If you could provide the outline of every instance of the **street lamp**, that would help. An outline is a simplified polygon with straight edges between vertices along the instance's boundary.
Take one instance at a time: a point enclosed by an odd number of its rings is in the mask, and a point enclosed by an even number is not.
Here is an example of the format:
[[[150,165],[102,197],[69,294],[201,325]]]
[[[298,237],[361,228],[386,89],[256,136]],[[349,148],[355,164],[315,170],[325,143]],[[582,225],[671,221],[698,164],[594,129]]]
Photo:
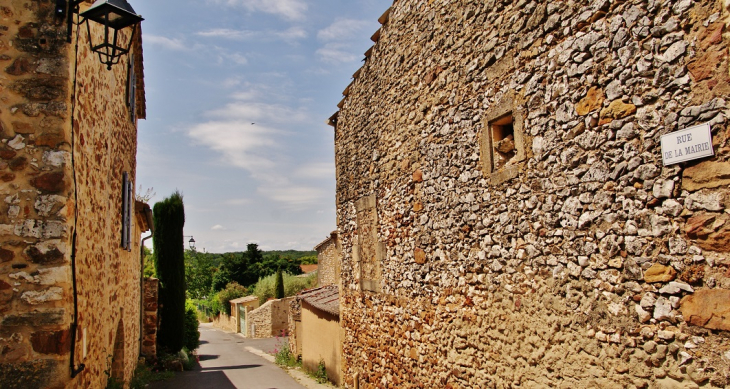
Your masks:
[[[121,56],[129,53],[137,26],[144,19],[136,13],[126,0],[97,0],[91,7],[79,15],[83,18],[78,24],[86,22],[89,36],[89,42],[91,50],[99,55],[100,62],[110,70],[112,65],[119,63]],[[70,43],[74,12],[79,14],[79,4],[84,0],[69,0],[67,16],[68,26],[68,40]],[[104,26],[103,42],[97,44],[93,43],[90,29],[90,21],[98,23]],[[132,30],[127,42],[123,42],[120,36],[120,31],[131,26]],[[67,0],[57,0],[57,13],[61,13]]]
[[[190,237],[190,240],[188,241],[190,249],[193,250],[195,250],[195,243],[196,243],[193,237],[194,236],[184,236],[184,238],[189,237]]]

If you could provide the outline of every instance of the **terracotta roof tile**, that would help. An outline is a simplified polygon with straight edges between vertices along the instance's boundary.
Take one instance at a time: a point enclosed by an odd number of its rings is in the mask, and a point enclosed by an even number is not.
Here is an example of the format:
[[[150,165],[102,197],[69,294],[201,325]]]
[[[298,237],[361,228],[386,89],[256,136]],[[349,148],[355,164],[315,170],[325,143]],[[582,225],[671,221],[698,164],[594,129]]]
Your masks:
[[[300,292],[298,297],[305,302],[315,308],[339,317],[339,288],[335,284],[323,287],[311,289]]]

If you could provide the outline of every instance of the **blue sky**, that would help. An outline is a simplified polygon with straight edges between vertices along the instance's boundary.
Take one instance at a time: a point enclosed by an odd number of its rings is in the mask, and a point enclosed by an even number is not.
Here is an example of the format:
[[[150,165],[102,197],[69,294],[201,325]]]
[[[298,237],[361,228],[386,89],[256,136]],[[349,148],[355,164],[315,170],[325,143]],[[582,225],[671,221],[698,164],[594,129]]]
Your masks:
[[[146,19],[142,24],[144,49],[147,119],[139,122],[137,184],[145,190],[151,186],[156,194],[149,203],[159,201],[177,189],[183,193],[186,207],[185,235],[194,235],[199,250],[211,252],[243,251],[247,243],[254,242],[264,249],[310,249],[336,228],[333,130],[324,121],[334,113],[351,76],[362,64],[364,53],[372,44],[369,38],[379,27],[377,19],[392,3],[388,0],[128,0],[135,10]]]

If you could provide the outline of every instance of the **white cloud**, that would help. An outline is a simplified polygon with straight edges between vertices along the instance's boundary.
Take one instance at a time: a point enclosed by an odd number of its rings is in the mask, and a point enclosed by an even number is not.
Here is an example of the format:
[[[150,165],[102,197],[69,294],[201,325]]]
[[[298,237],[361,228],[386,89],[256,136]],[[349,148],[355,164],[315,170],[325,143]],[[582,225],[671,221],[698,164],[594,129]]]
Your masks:
[[[323,46],[315,51],[322,61],[335,64],[340,63],[348,63],[357,61],[362,59],[365,55],[358,53],[352,53],[352,47],[359,47],[358,42],[366,40],[369,37],[367,29],[372,28],[374,32],[377,28],[374,21],[341,18],[336,20],[324,29],[318,31],[317,36],[320,41],[324,42]]]
[[[219,57],[219,62],[223,63],[230,63],[240,65],[245,65],[249,62],[248,61],[246,57],[238,53],[221,53]]]
[[[254,38],[260,36],[262,32],[258,32],[249,30],[242,30],[226,29],[220,28],[218,29],[214,29],[203,31],[197,32],[196,35],[205,37],[209,37],[222,38],[234,40],[242,40]]]
[[[238,86],[242,83],[242,79],[241,78],[236,76],[237,77],[230,77],[223,80],[221,84],[223,88],[230,88]]]
[[[266,103],[261,101],[272,97],[272,91],[262,90],[255,85],[247,85],[245,89],[232,95],[232,100],[223,107],[206,112],[208,121],[194,125],[188,129],[188,136],[196,142],[218,153],[221,163],[248,171],[256,186],[256,192],[269,200],[281,204],[285,210],[303,210],[319,204],[327,195],[326,190],[308,182],[314,179],[325,179],[334,177],[334,163],[292,161],[291,154],[287,147],[292,135],[291,129],[311,120],[306,110],[281,104]],[[247,198],[239,199],[235,198],[224,202],[229,205],[247,205],[252,201]]]
[[[145,34],[144,38],[144,42],[159,46],[169,50],[181,51],[185,51],[191,49],[182,41],[183,40],[148,34]]]
[[[227,229],[223,226],[219,224],[217,224],[213,226],[212,225],[211,230],[217,231],[218,230],[223,230]]]
[[[364,20],[344,19],[338,19],[327,27],[319,31],[317,35],[318,38],[324,41],[341,41],[356,38],[360,38],[365,33],[365,29],[373,23]]]
[[[249,171],[253,177],[269,182],[280,180],[272,171],[285,160],[281,155],[282,142],[276,138],[287,134],[279,127],[294,123],[303,122],[308,119],[306,113],[286,106],[275,104],[269,104],[244,100],[236,100],[219,109],[213,110],[205,114],[212,120],[194,125],[188,131],[188,136],[203,145],[221,154],[221,160],[225,164],[241,168]],[[242,94],[238,97],[245,98],[253,98],[256,93]]]
[[[241,6],[252,12],[262,12],[276,15],[287,20],[300,20],[304,18],[304,15],[308,7],[304,0],[218,0],[218,2],[222,2],[230,6]]]
[[[272,186],[266,185],[258,188],[258,192],[267,197],[273,200],[284,204],[290,208],[298,209],[305,208],[310,205],[314,204],[325,197],[326,193],[324,189],[317,187],[306,186],[288,185],[287,184]]]
[[[303,39],[308,36],[307,31],[300,27],[291,27],[289,29],[275,33],[277,36],[286,41],[291,41],[299,39]]]
[[[348,45],[344,43],[328,43],[323,47],[315,51],[323,61],[333,63],[338,63],[355,62],[365,55],[360,55],[347,51]]]
[[[252,200],[248,198],[240,198],[236,199],[231,199],[224,202],[227,205],[246,205],[251,204]]]
[[[302,111],[293,109],[289,107],[277,104],[271,104],[243,101],[236,101],[226,105],[223,108],[210,111],[206,113],[207,116],[215,118],[223,118],[231,120],[242,120],[249,121],[249,125],[253,122],[258,124],[261,123],[295,123],[308,119],[307,115]],[[246,94],[236,96],[246,97],[251,96]]]
[[[314,163],[310,163],[297,168],[294,175],[299,178],[316,179],[330,179],[335,177],[335,169],[334,162],[328,163],[320,163],[316,162]]]
[[[305,29],[301,27],[296,26],[283,30],[271,30],[263,31],[243,30],[227,29],[223,28],[206,30],[197,32],[196,35],[211,38],[218,38],[238,41],[251,40],[281,40],[292,43],[298,40],[306,38],[308,35]]]
[[[248,170],[253,173],[263,170],[272,169],[275,165],[270,149],[275,147],[276,143],[272,136],[277,130],[260,125],[252,125],[249,120],[243,120],[212,121],[195,125],[189,130],[188,135],[199,143],[221,153],[221,158],[225,163]]]
[[[235,92],[235,93],[231,95],[232,98],[236,100],[247,101],[251,101],[257,99],[260,95],[261,94],[257,91],[252,89],[247,89],[249,90]]]

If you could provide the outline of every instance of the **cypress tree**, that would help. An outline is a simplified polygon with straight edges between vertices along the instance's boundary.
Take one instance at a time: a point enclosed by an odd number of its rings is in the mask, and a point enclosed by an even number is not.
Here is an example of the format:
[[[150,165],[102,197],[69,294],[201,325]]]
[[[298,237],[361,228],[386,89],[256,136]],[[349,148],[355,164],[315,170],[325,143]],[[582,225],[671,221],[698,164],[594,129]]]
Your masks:
[[[275,284],[275,297],[276,299],[280,299],[285,297],[284,285],[283,276],[281,269],[279,268],[277,271],[276,275]]]
[[[155,266],[160,283],[159,306],[160,321],[158,333],[158,345],[163,349],[171,353],[176,353],[182,349],[184,342],[185,299],[185,278],[183,232],[183,227],[185,221],[183,199],[181,194],[177,190],[169,197],[155,204],[153,209],[154,223],[153,245],[156,258]]]

